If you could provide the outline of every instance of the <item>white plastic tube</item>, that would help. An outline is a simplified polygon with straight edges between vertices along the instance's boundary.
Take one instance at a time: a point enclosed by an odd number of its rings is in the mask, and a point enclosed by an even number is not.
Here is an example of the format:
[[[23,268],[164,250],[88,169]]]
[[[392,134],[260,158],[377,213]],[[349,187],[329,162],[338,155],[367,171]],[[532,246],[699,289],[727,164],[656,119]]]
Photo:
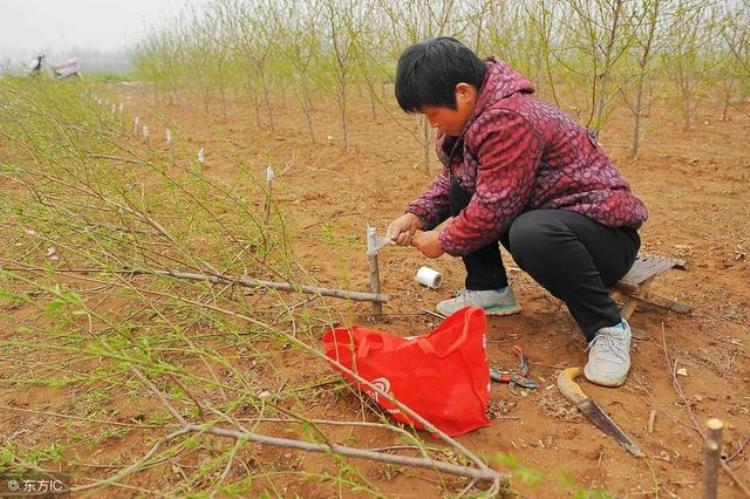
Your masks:
[[[416,275],[416,281],[421,284],[432,289],[436,289],[440,287],[442,283],[442,274],[435,270],[425,266],[421,266]]]
[[[367,228],[367,255],[378,255],[378,249],[377,233],[376,228],[368,225]]]

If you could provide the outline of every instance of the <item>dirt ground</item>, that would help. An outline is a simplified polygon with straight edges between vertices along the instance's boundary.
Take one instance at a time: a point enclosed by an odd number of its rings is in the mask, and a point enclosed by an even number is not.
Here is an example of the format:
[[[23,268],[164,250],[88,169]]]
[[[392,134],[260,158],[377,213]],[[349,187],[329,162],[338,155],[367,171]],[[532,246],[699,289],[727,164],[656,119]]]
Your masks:
[[[638,444],[648,457],[637,460],[587,422],[553,385],[560,368],[586,363],[585,341],[564,306],[518,269],[504,253],[512,284],[524,311],[516,316],[489,319],[488,352],[491,362],[501,367],[516,364],[510,347],[521,344],[530,358],[531,376],[540,381],[541,390],[511,392],[507,385],[492,385],[492,425],[458,439],[502,471],[494,455],[510,452],[525,466],[539,472],[544,479],[536,486],[515,475],[512,491],[527,497],[569,497],[577,489],[564,478],[568,476],[584,489],[603,488],[616,497],[699,497],[701,480],[701,439],[694,429],[686,404],[701,424],[711,416],[726,420],[725,451],[735,475],[750,484],[749,448],[743,446],[750,435],[750,227],[750,103],[739,104],[722,123],[718,106],[703,104],[691,130],[684,132],[675,106],[660,101],[646,121],[646,141],[637,160],[627,160],[631,120],[626,111],[615,112],[600,141],[651,213],[641,232],[643,252],[687,259],[688,271],[673,270],[659,277],[651,289],[693,307],[687,316],[642,306],[632,317],[631,324],[646,334],[633,347],[633,367],[626,385],[610,390],[581,381],[581,386]],[[274,201],[291,226],[295,258],[323,286],[368,291],[368,270],[363,231],[368,221],[382,231],[430,181],[437,168],[434,154],[429,175],[423,166],[415,119],[395,112],[395,121],[380,109],[374,117],[367,104],[351,104],[349,127],[351,146],[343,150],[335,109],[319,109],[315,114],[317,142],[312,144],[297,106],[276,109],[276,132],[257,127],[251,109],[233,105],[227,117],[204,115],[200,105],[182,102],[157,107],[177,126],[174,132],[195,149],[206,148],[206,173],[231,183],[239,164],[249,164],[261,179],[268,163],[275,167]],[[424,334],[436,325],[436,319],[420,312],[462,287],[464,274],[460,260],[446,256],[431,262],[412,249],[388,247],[380,255],[382,291],[390,296],[381,321],[368,322],[369,305],[329,301],[355,322],[404,335]],[[359,462],[360,470],[385,494],[396,497],[434,497],[459,490],[467,482],[427,472]],[[328,456],[254,448],[245,455],[264,471],[291,468],[317,471],[335,468]],[[42,411],[64,411],[71,389],[8,387],[0,396],[0,403]],[[359,401],[346,391],[337,396],[320,391],[309,410],[316,417],[351,419],[358,417]],[[323,497],[356,494],[323,483],[279,477],[275,484],[281,496]],[[139,436],[127,433],[111,437],[107,446],[89,451],[92,458],[139,456],[146,451]],[[292,356],[278,357],[291,379],[314,381],[331,374],[322,363],[298,364]],[[0,434],[8,434],[46,424],[43,416],[2,411]],[[420,265],[429,265],[443,273],[444,283],[440,290],[428,290],[413,280]],[[163,464],[125,481],[150,490],[172,471]],[[398,443],[394,435],[377,429],[357,430],[357,441],[372,446]],[[720,478],[720,497],[742,497],[739,490],[724,472]],[[687,374],[677,377],[686,399],[677,394],[666,354]],[[148,104],[129,88],[130,104],[145,110]],[[350,429],[333,429],[330,435],[349,438]],[[127,489],[109,489],[103,494],[132,495]],[[50,432],[37,443],[46,446],[55,438]],[[161,410],[154,401],[137,410]],[[23,315],[14,315],[13,324],[24,324]],[[163,133],[153,126],[153,137]]]

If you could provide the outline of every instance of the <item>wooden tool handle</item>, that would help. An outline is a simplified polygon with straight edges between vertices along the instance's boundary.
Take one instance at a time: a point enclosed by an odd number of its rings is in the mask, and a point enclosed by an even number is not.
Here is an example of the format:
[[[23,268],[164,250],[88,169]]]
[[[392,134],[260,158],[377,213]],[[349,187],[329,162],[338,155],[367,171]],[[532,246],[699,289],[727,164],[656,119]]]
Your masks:
[[[583,374],[583,369],[579,367],[574,367],[563,370],[558,376],[557,381],[557,385],[562,395],[577,406],[589,400],[588,397],[584,394],[579,385],[574,382],[575,378]]]

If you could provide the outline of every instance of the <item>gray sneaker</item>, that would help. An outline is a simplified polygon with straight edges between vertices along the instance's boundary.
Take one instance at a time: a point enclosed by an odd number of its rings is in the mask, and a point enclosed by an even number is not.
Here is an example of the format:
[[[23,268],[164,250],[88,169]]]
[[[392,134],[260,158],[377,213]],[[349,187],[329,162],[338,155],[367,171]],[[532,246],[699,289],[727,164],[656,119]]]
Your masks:
[[[622,326],[618,325],[599,329],[588,347],[589,353],[588,362],[584,369],[584,375],[590,381],[599,385],[616,387],[621,385],[625,382],[630,366],[630,356],[629,351],[631,343],[631,329],[627,322],[623,319]]]
[[[519,313],[521,309],[517,302],[511,287],[509,286],[501,290],[462,290],[458,292],[455,298],[442,301],[437,306],[437,311],[444,315],[450,315],[456,311],[467,306],[482,307],[487,315],[509,315]]]

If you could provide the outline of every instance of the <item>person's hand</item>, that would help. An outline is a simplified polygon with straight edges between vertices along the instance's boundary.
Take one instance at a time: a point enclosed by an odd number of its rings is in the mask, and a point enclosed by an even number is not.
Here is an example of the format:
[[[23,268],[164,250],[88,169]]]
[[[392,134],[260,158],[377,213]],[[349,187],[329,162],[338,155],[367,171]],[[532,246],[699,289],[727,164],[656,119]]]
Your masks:
[[[433,230],[424,232],[419,231],[414,234],[411,239],[411,245],[415,247],[427,257],[432,259],[436,259],[445,253],[445,252],[440,243],[439,238],[440,231]]]
[[[421,229],[423,225],[421,219],[413,213],[405,213],[391,222],[386,231],[387,236],[397,245],[402,246],[409,246],[412,238],[417,230]]]

